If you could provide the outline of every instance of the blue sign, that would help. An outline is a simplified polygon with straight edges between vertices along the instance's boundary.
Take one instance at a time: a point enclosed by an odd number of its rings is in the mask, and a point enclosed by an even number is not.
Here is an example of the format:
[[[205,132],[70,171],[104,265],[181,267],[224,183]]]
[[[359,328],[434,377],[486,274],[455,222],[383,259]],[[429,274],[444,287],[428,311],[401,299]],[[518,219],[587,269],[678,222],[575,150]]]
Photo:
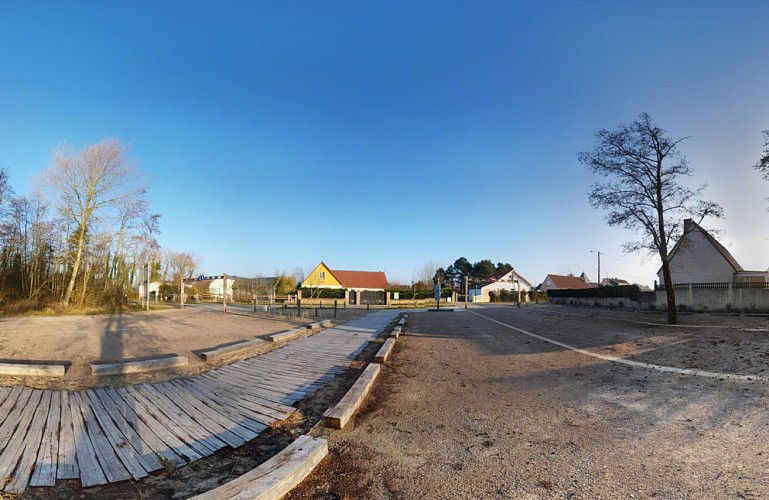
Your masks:
[[[441,292],[441,288],[439,284],[435,284],[434,287],[434,293],[435,301],[438,302],[440,301]]]

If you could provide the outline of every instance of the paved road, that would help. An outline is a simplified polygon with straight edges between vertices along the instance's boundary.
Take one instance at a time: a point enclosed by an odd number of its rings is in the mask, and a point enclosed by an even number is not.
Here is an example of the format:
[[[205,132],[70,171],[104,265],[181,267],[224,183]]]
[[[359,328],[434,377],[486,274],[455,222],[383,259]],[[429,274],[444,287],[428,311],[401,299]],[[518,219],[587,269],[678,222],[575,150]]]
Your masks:
[[[767,368],[765,351],[756,351],[766,334],[746,332],[737,327],[686,329],[644,324],[611,317],[601,318],[564,314],[581,310],[548,306],[525,308],[495,307],[473,308],[468,312],[413,314],[366,407],[348,430],[319,432],[330,440],[332,456],[291,498],[304,498],[314,495],[360,498],[686,498],[769,498],[769,451],[768,382],[752,380],[722,380],[620,364],[572,350],[514,330],[510,326],[594,353],[613,355],[666,366],[697,367],[732,373],[757,373]],[[732,356],[746,348],[756,352],[750,363],[748,353]],[[735,347],[729,339],[740,339]]]

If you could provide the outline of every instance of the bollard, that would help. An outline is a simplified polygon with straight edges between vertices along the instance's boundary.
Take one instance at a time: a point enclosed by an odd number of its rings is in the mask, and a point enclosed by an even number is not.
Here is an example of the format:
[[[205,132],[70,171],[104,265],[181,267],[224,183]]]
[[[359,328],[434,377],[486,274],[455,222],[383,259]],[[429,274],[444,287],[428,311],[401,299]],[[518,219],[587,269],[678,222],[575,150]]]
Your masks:
[[[334,318],[337,318],[337,300],[334,300]]]
[[[370,305],[371,304],[367,303],[367,310],[370,310]]]
[[[318,317],[318,307],[315,307],[315,317]]]
[[[301,317],[301,299],[297,299],[297,317]]]

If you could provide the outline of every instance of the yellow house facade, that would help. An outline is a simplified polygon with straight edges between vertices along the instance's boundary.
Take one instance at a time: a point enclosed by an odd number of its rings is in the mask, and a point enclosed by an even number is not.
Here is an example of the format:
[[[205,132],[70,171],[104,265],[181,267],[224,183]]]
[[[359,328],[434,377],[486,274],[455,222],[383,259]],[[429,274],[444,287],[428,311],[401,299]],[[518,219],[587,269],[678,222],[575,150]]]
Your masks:
[[[302,282],[302,287],[342,288],[343,287],[339,280],[334,275],[324,262],[321,262]]]

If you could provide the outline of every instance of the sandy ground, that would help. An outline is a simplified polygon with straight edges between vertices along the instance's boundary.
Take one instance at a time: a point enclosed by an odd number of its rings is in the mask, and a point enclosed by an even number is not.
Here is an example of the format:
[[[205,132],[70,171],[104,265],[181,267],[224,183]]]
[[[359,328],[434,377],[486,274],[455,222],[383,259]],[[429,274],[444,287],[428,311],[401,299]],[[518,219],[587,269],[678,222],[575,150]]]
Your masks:
[[[308,317],[302,319],[277,315],[249,314],[246,307],[241,310],[231,308],[228,314],[221,313],[221,306],[189,306],[182,310],[176,309],[108,315],[43,317],[39,316],[11,317],[0,317],[0,362],[15,361],[66,361],[71,362],[63,379],[53,379],[0,377],[0,385],[22,384],[35,387],[73,389],[103,385],[116,385],[152,381],[200,372],[218,365],[200,361],[193,351],[241,340],[249,340],[292,329],[304,324],[333,316],[333,310],[321,310],[317,319],[312,310],[307,311]],[[106,362],[166,355],[168,354],[185,355],[189,360],[189,368],[146,375],[137,375],[122,377],[92,377],[89,364],[97,360]],[[337,322],[343,322],[365,313],[365,309],[338,310]],[[266,344],[263,349],[274,347]]]
[[[463,312],[412,314],[390,360],[361,412],[344,431],[320,429],[313,432],[330,440],[331,454],[289,498],[715,498],[769,498],[769,417],[766,412],[769,382],[753,381],[738,382],[655,371],[608,362],[529,337],[477,315]],[[692,367],[724,372],[762,374],[769,364],[769,319],[758,317],[685,316],[682,327],[666,327],[662,316],[627,312],[543,306],[526,308],[492,307],[470,309],[483,315],[577,347],[662,365]]]

